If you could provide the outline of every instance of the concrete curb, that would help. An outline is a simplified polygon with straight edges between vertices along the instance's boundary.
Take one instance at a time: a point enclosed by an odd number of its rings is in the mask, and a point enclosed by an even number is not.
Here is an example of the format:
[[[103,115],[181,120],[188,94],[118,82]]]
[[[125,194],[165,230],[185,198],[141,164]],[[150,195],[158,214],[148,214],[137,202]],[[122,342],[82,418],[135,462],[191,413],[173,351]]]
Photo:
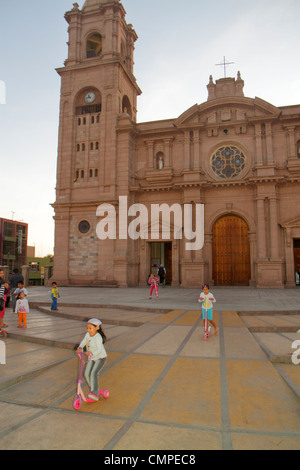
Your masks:
[[[57,311],[55,311],[41,307],[35,307],[35,309],[41,312],[51,316],[54,316],[62,318],[66,318],[70,319],[84,322],[88,321],[91,317],[92,316],[80,315],[74,315]],[[135,327],[139,327],[143,325],[144,323],[136,321],[122,320],[104,319],[106,318],[101,317],[101,320],[103,324],[112,325],[124,326]],[[63,305],[60,306],[63,307]]]
[[[122,310],[140,312],[152,313],[165,314],[169,313],[173,309],[169,308],[159,308],[141,307],[125,305],[111,304],[88,304],[70,303],[66,303],[60,302],[58,306],[63,307],[88,308],[94,308]],[[36,308],[40,306],[49,306],[49,302],[39,302],[30,300],[30,308]]]

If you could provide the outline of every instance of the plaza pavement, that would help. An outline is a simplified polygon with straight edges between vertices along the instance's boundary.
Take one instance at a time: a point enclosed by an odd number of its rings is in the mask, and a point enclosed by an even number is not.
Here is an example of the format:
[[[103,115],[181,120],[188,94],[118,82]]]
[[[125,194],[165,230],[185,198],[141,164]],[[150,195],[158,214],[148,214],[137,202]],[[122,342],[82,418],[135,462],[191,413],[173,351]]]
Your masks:
[[[283,290],[244,288],[212,288],[216,300],[214,317],[220,334],[211,336],[206,343],[203,339],[203,327],[199,314],[198,289],[160,288],[160,298],[150,300],[148,287],[123,289],[75,288],[60,288],[59,312],[51,313],[49,287],[29,288],[31,312],[28,316],[28,329],[18,329],[16,315],[8,308],[5,318],[8,335],[6,341],[6,364],[0,365],[0,450],[43,449],[96,449],[108,451],[161,450],[213,450],[300,449],[300,366],[292,363],[293,342],[300,339],[300,288]],[[85,321],[92,317],[101,317],[108,340],[106,344],[108,360],[100,378],[100,386],[110,390],[110,398],[94,404],[83,404],[80,411],[74,411],[72,405],[76,384],[78,361],[72,349],[85,335]]]

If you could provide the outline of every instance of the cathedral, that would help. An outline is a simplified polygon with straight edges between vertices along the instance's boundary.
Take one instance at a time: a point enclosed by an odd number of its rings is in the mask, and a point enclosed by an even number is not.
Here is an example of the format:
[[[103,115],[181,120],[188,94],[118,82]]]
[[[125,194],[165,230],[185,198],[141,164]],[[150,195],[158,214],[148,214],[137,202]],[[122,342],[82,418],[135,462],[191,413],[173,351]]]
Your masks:
[[[193,106],[172,119],[137,123],[137,100],[141,92],[134,75],[134,51],[137,35],[131,24],[127,24],[125,8],[119,0],[86,0],[82,8],[76,3],[65,15],[69,32],[68,55],[63,67],[56,69],[61,78],[60,112],[55,211],[55,243],[53,279],[63,286],[103,286],[120,287],[145,286],[150,272],[156,273],[161,264],[165,267],[168,285],[199,288],[204,282],[217,286],[251,286],[259,288],[274,288],[295,287],[300,265],[300,105],[276,107],[260,98],[244,97],[244,81],[239,71],[236,76],[215,80],[210,75],[207,87],[207,101]],[[139,226],[144,235],[136,239],[120,237],[101,239],[97,236],[97,226],[101,218],[98,211],[100,205],[115,208],[117,226],[121,224],[120,197],[127,198],[128,207],[138,204],[149,209],[154,205],[204,207],[203,248],[186,251],[185,231],[178,236],[178,220],[170,215],[169,237],[154,237],[148,227]],[[163,230],[161,217],[158,221],[160,235]]]

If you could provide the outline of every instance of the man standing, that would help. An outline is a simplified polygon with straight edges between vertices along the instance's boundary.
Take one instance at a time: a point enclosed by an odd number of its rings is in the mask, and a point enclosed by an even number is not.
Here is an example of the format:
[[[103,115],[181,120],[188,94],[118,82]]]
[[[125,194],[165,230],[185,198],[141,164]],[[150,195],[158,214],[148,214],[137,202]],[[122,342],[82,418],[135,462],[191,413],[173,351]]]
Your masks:
[[[160,285],[164,287],[165,283],[166,270],[164,266],[162,265],[164,264],[161,264],[158,270],[158,275],[160,278]]]
[[[16,299],[16,295],[15,297],[14,293],[18,286],[19,281],[20,282],[24,283],[24,278],[22,274],[20,274],[18,269],[17,268],[13,270],[13,273],[9,280],[10,289],[11,295],[13,312],[15,311]]]

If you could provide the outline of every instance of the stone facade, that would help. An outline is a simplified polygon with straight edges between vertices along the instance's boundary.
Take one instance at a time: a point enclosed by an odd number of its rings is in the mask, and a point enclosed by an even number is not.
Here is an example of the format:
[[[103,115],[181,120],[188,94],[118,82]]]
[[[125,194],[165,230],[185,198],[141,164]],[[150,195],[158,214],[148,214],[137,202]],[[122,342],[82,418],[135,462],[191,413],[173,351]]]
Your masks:
[[[175,285],[199,287],[203,282],[219,285],[245,285],[278,288],[295,286],[295,272],[300,265],[300,105],[276,107],[259,98],[244,97],[244,82],[239,71],[236,78],[209,79],[207,102],[193,106],[178,117],[162,121],[137,123],[137,97],[141,93],[133,73],[134,42],[138,39],[135,30],[125,22],[125,10],[118,0],[87,0],[81,11],[77,4],[65,16],[69,26],[69,53],[63,68],[56,69],[61,77],[60,120],[55,211],[55,249],[54,278],[62,285],[112,285],[127,286],[144,285],[151,270],[156,271],[160,262],[166,266],[169,282]],[[152,204],[205,205],[204,223],[205,235],[203,250],[185,251],[185,238],[175,239],[176,222],[171,220],[170,238],[162,240],[152,239],[150,230],[146,230],[148,235],[135,241],[130,239],[98,240],[96,230],[99,219],[96,215],[98,205],[106,203],[115,208],[118,222],[119,196],[127,196],[129,206],[137,202],[150,209]]]

